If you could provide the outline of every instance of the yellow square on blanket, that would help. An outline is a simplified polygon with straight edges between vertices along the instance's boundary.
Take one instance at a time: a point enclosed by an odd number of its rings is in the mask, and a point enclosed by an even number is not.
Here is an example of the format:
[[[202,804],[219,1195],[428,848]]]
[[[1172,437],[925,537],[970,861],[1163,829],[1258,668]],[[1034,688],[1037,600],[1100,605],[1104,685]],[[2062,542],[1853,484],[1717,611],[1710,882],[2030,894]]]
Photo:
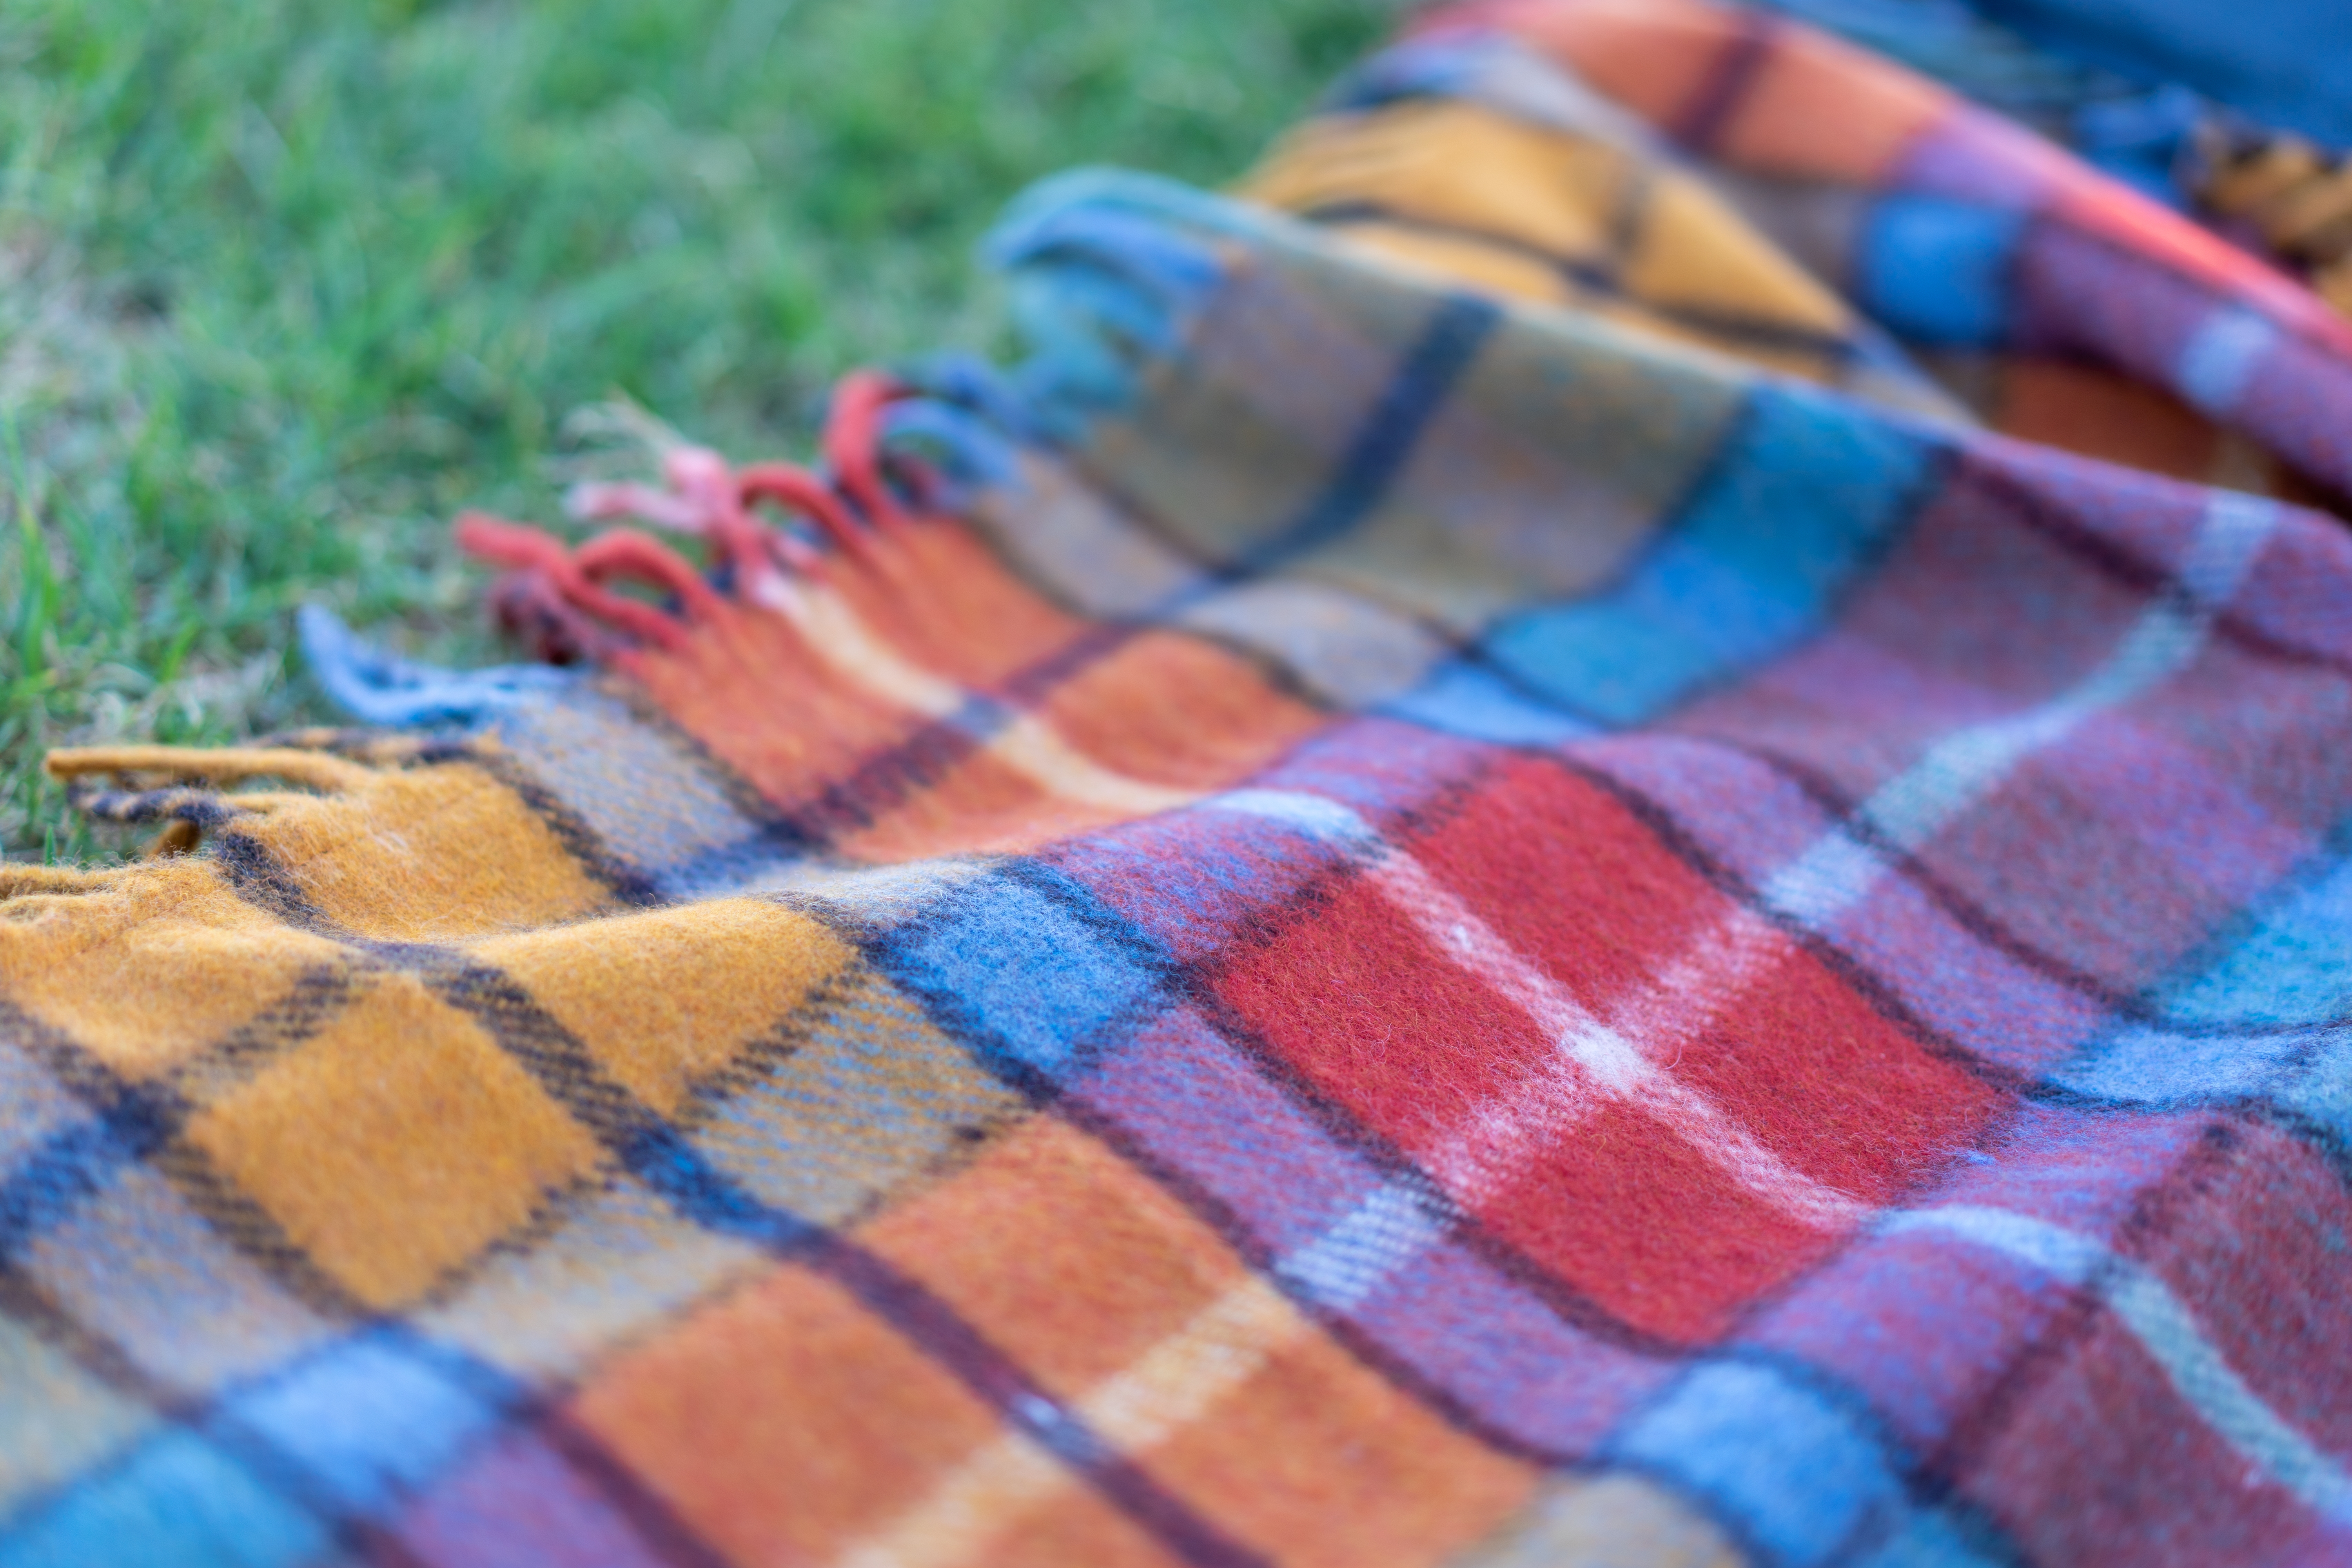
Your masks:
[[[366,1307],[383,1310],[414,1300],[486,1247],[526,1224],[551,1191],[590,1173],[601,1158],[598,1145],[473,1018],[434,994],[425,980],[409,973],[369,976],[358,999],[320,1035],[198,1115],[187,1137],[272,1218],[310,1262]]]

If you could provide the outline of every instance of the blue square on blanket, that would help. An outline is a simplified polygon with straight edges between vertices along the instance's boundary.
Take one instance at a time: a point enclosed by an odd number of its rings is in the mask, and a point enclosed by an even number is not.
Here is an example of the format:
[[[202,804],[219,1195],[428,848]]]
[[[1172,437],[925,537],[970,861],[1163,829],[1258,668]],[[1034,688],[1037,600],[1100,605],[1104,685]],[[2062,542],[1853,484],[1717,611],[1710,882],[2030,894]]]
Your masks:
[[[232,1399],[224,1413],[226,1421],[264,1439],[347,1507],[373,1512],[397,1494],[423,1485],[498,1423],[497,1412],[474,1390],[460,1385],[450,1372],[391,1334],[369,1334],[342,1343]]]
[[[1080,1069],[1119,1026],[1146,1014],[1160,988],[1153,961],[1140,936],[1108,914],[1076,882],[1034,865],[995,875],[961,890],[889,940],[881,964],[893,980],[928,1004],[935,1018],[960,1038],[1007,1064],[1059,1080]]]

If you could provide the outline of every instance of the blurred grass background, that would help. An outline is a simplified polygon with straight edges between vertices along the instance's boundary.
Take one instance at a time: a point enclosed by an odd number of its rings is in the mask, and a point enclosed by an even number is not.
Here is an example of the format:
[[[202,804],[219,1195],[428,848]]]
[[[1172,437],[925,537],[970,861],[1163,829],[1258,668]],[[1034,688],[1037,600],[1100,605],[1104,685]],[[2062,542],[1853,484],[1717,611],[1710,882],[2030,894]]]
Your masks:
[[[1076,162],[1124,163],[1211,184],[1232,175],[1393,16],[1385,0],[0,0],[0,847],[10,858],[111,857],[123,843],[90,836],[37,768],[49,745],[131,740],[201,744],[330,716],[289,648],[294,606],[319,599],[407,652],[457,664],[499,658],[475,603],[479,584],[446,543],[447,517],[467,504],[552,520],[565,413],[620,394],[735,456],[802,449],[829,380],[850,366],[938,346],[988,347],[997,331],[993,298],[970,251],[997,207],[1029,180]]]

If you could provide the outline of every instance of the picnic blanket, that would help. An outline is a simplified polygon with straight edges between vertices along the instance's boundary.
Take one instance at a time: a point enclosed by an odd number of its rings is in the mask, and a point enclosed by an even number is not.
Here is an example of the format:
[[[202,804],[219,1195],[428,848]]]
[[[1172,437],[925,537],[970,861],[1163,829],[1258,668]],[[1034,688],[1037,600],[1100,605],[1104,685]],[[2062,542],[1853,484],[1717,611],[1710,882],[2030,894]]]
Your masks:
[[[1424,17],[1418,40],[1371,61],[1242,186],[1244,192],[1402,258],[1484,288],[1610,315],[1900,406],[1922,408],[1912,363],[2004,433],[2176,476],[2315,500],[2295,477],[2332,471],[2284,426],[2252,431],[2219,324],[2201,358],[2188,352],[2191,323],[2279,317],[2326,341],[2342,341],[2305,291],[1955,92],[1767,13],[1647,3],[1569,6],[1503,3],[1445,7]],[[2245,317],[2205,310],[2209,291],[2267,301]],[[2312,432],[2322,445],[2342,440],[2323,412]],[[2237,196],[2257,200],[2252,169]]]
[[[2309,277],[2315,291],[2352,316],[2352,77],[2320,79],[2352,68],[2351,14],[2287,0],[2269,15],[2236,7],[2137,5],[2122,15],[2102,5],[1976,7],[1963,0],[1769,0],[1772,9],[1821,26],[1919,70],[2073,148],[2099,169],[2161,201],[2196,214]],[[2038,40],[2055,27],[2059,50]]]
[[[2231,8],[2189,0],[1763,0],[1769,7],[1863,44],[2074,143],[2101,166],[2136,183],[2169,184],[2162,148],[2198,117],[2221,111],[2339,147],[2352,145],[2352,15],[2298,0],[2256,0]]]
[[[0,1564],[2317,1564],[2352,1558],[2352,538],[2279,489],[2352,493],[2352,325],[2178,216],[1844,45],[1704,5],[1545,0],[1430,16],[1227,198],[1108,170],[1068,174],[1024,196],[992,240],[1034,353],[1004,371],[958,360],[843,384],[815,470],[669,447],[656,479],[577,493],[592,538],[487,516],[460,521],[509,626],[557,662],[453,673],[381,654],[320,613],[304,628],[320,681],[369,724],[209,752],[132,747],[53,756],[91,813],[156,828],[160,856],[120,868],[0,867]],[[2011,378],[2030,353],[2166,412],[2193,439],[2084,457],[1916,351],[1958,341]],[[1811,190],[1846,222],[1806,253],[1758,219]],[[2131,447],[2104,413],[2076,445]]]

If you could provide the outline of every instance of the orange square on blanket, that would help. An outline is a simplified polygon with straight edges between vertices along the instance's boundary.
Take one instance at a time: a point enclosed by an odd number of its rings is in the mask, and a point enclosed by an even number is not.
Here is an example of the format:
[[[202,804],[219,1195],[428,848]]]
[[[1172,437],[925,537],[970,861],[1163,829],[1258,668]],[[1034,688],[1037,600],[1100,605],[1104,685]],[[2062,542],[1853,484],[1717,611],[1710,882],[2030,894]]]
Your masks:
[[[2177,478],[2210,480],[2223,437],[2220,429],[2187,404],[2156,387],[2100,368],[2058,361],[2019,357],[2008,360],[2000,370],[2000,400],[1995,422],[2003,434]]]
[[[875,545],[875,568],[859,571],[852,563],[835,562],[825,581],[858,629],[850,636],[827,637],[828,654],[854,679],[865,679],[878,696],[897,683],[886,673],[860,666],[858,649],[877,649],[884,658],[968,689],[988,690],[1059,652],[1086,632],[1086,623],[1053,605],[1017,576],[968,526],[936,519],[907,527]]]
[[[1021,852],[1078,832],[1182,807],[1202,795],[1233,786],[1321,727],[1326,720],[1307,704],[1276,691],[1259,672],[1236,655],[1198,637],[1156,630],[1129,638],[1061,682],[1036,710],[1011,713],[984,738],[942,756],[935,772],[908,776],[898,797],[869,826],[842,840],[843,851],[879,862],[974,852]]]
[[[1156,1474],[1275,1561],[1297,1568],[1360,1568],[1363,1564],[1442,1563],[1504,1524],[1534,1493],[1539,1472],[1464,1434],[1321,1333],[1307,1330],[1268,1354],[1259,1371],[1211,1414],[1171,1435],[1150,1460]]]
[[[1164,787],[1210,792],[1232,788],[1328,722],[1318,710],[1274,689],[1264,675],[1243,657],[1203,638],[1154,629],[1138,635],[1054,690],[1040,714],[1074,750],[1122,774]]]
[[[837,1285],[798,1267],[784,1267],[696,1312],[670,1332],[626,1354],[586,1387],[573,1414],[729,1562],[754,1563],[832,1561],[875,1525],[912,1507],[997,1429],[992,1410],[960,1381]]]
[[[1471,12],[1471,19],[1524,37],[1548,51],[1599,91],[1656,124],[1676,123],[1718,78],[1724,54],[1742,42],[1736,16],[1701,0],[1588,0],[1566,5],[1559,0],[1499,0]]]
[[[1247,1270],[1222,1239],[1149,1178],[1066,1125],[1043,1121],[1016,1134],[954,1182],[877,1221],[865,1239],[925,1284],[1061,1400],[1069,1415],[1226,1537],[1283,1563],[1429,1562],[1489,1531],[1528,1494],[1532,1474],[1460,1434],[1340,1349],[1276,1289]],[[868,1538],[891,1562],[920,1557],[951,1523],[973,1560],[1009,1563],[1089,1560],[1048,1544],[1093,1531],[1101,1503],[1081,1477],[1003,1431]]]
[[[1736,166],[1781,177],[1874,184],[1924,132],[1958,108],[1948,91],[1916,75],[1820,33],[1781,26],[1770,28],[1759,47],[1761,55],[1745,81],[1725,84],[1732,98],[1714,150]],[[1822,111],[1830,102],[1838,105],[1834,114]]]
[[[1245,1275],[1239,1258],[1160,1188],[1089,1138],[1052,1119],[1039,1119],[1004,1140],[953,1181],[878,1218],[864,1235],[865,1243],[950,1301],[979,1331],[1059,1397],[1078,1397],[1178,1331]]]

